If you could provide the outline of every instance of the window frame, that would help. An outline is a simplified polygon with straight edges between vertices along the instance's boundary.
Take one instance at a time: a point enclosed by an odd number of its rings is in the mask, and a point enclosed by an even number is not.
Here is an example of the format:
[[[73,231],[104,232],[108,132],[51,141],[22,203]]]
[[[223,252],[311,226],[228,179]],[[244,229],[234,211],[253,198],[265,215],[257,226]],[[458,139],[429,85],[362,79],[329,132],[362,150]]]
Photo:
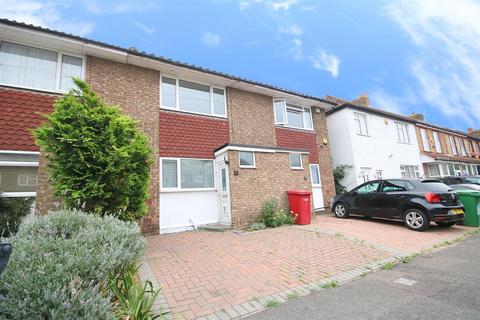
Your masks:
[[[431,152],[431,150],[429,142],[428,133],[426,129],[424,128],[420,128],[420,134],[422,141],[422,143],[423,151],[430,152]]]
[[[216,164],[214,159],[197,158],[190,158],[164,157],[160,157],[160,171],[159,169],[160,175],[160,192],[191,192],[212,191],[217,191],[216,172]],[[181,177],[181,160],[192,160],[211,161],[213,164],[213,170],[212,174],[213,182],[213,187],[203,188],[182,188]],[[163,168],[163,160],[175,160],[177,168],[177,187],[164,187],[162,178]]]
[[[33,187],[38,185],[38,175],[21,174],[20,174],[18,175],[17,176],[17,185],[20,186],[29,187]],[[26,179],[26,183],[25,184],[21,183],[20,184],[21,178],[25,178]],[[29,184],[29,181],[30,183],[32,177],[34,178],[35,184]]]
[[[314,124],[313,119],[312,108],[307,106],[298,105],[293,103],[287,103],[286,99],[278,98],[272,98],[272,104],[274,112],[274,117],[275,125],[277,126],[302,130],[310,131],[314,131]],[[300,127],[289,125],[288,120],[288,109],[294,110],[297,109],[297,111],[301,112],[303,126]],[[275,103],[283,101],[283,118],[284,122],[277,121],[277,111],[275,107]],[[309,114],[309,123],[311,123],[311,128],[306,127],[307,119],[307,113]],[[308,113],[304,110],[309,110]]]
[[[255,152],[253,151],[243,151],[241,150],[236,152],[238,152],[238,164],[240,168],[251,169],[256,169],[256,161]],[[242,165],[240,161],[240,154],[243,153],[252,153],[253,165]]]
[[[68,93],[68,91],[62,90],[60,89],[62,60],[63,55],[71,56],[82,60],[81,76],[80,78],[85,81],[86,67],[86,60],[85,56],[80,55],[61,50],[58,50],[43,46],[27,44],[15,41],[0,39],[0,48],[2,42],[5,42],[37,49],[45,50],[57,53],[57,62],[55,76],[55,89],[48,89],[29,86],[25,86],[5,83],[0,81],[0,85],[13,88],[27,89],[32,90],[43,92],[56,93]]]
[[[466,147],[465,143],[465,139],[464,139],[460,137],[459,140],[460,144],[459,142],[460,147],[461,155],[465,157],[467,157],[468,156]]]
[[[359,128],[360,128],[360,132],[359,133],[356,127],[356,134],[362,136],[369,136],[368,123],[367,118],[367,114],[358,112],[353,112],[354,120],[355,123],[358,119],[360,125]],[[362,119],[363,117],[365,128],[365,133],[363,132],[362,127]]]
[[[409,165],[401,164],[400,167],[400,171],[402,179],[420,179],[420,173],[419,166],[417,165]],[[413,172],[414,177],[410,177],[409,175]],[[409,169],[411,169],[413,170],[411,173]]]
[[[458,156],[459,155],[456,143],[456,141],[455,137],[450,135],[449,137],[450,145],[452,153],[454,156]]]
[[[399,121],[395,121],[397,133],[397,142],[403,144],[411,144],[411,142],[409,130],[409,124],[404,122]],[[403,138],[406,138],[405,142],[404,140],[403,142],[400,136],[400,130],[403,134]],[[427,136],[427,143],[428,141],[428,134]]]
[[[302,153],[296,152],[289,152],[289,159],[290,169],[295,170],[303,170],[303,164],[302,157]],[[301,166],[297,167],[292,166],[291,156],[293,155],[298,155],[300,160],[300,165]]]
[[[170,110],[185,113],[201,115],[213,117],[224,118],[228,118],[227,97],[227,92],[226,87],[217,86],[202,82],[194,81],[187,79],[174,76],[167,74],[160,74],[159,89],[159,99],[160,109]],[[180,109],[180,89],[179,82],[182,81],[188,82],[209,87],[210,107],[210,113],[204,113],[192,111],[184,110]],[[176,106],[172,107],[163,105],[162,92],[162,81],[164,77],[169,78],[175,80],[175,98]],[[224,94],[224,101],[225,113],[224,115],[215,113],[213,94],[213,89],[223,90]]]

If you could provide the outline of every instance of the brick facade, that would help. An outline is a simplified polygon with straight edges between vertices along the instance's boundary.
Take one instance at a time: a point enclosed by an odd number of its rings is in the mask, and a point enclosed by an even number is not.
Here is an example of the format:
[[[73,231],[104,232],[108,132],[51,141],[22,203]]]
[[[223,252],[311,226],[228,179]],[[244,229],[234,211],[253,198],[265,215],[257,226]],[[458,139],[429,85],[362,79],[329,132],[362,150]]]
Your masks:
[[[324,206],[327,207],[330,205],[329,201],[336,195],[333,173],[333,167],[331,154],[330,143],[328,136],[328,131],[327,127],[325,110],[320,108],[320,112],[313,111],[312,113],[315,133],[316,133],[318,150],[318,157],[321,181],[323,188],[323,194]]]
[[[114,62],[99,58],[88,56],[86,68],[86,81],[92,88],[106,103],[119,106],[124,113],[139,121],[141,130],[146,134],[153,152],[153,163],[151,167],[151,182],[149,188],[149,197],[148,201],[149,211],[142,224],[142,230],[146,233],[158,233],[159,229],[159,153],[158,147],[159,143],[159,72],[131,65]],[[37,190],[37,212],[44,212],[54,207],[53,199],[50,187],[47,183],[43,157],[42,158],[39,170],[39,184]]]
[[[317,138],[315,133],[302,130],[287,128],[281,128],[277,127],[275,130],[276,134],[276,138],[277,146],[281,147],[290,148],[302,149],[307,150],[310,152],[309,158],[311,163],[318,163],[319,159],[318,157],[318,153]]]
[[[233,88],[227,88],[227,110],[230,123],[230,142],[238,144],[261,145],[273,146],[276,144],[275,131],[275,122],[274,118],[272,97],[262,95]]]
[[[311,186],[309,174],[309,162],[307,154],[302,155],[303,170],[295,170],[290,168],[289,153],[275,153],[255,152],[255,156],[256,168],[252,169],[248,168],[240,168],[238,164],[238,151],[228,151],[229,165],[232,224],[237,227],[245,227],[258,220],[260,216],[262,205],[265,201],[275,198],[278,200],[280,208],[288,209],[288,204],[286,191],[292,189],[299,189],[311,191]]]
[[[214,150],[223,145],[229,143],[229,126],[228,119],[217,118],[198,115],[191,115],[178,112],[161,110],[159,117],[159,151],[160,157],[178,157],[193,158],[214,159]]]

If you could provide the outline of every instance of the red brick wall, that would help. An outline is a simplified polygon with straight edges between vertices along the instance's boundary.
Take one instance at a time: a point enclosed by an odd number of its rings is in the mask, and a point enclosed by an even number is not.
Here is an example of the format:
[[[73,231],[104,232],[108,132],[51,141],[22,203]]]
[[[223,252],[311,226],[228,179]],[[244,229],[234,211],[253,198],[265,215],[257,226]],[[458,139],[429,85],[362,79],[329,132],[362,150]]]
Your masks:
[[[209,117],[205,116],[184,114],[177,112],[161,110],[159,117],[159,151],[160,157],[177,157],[213,159],[215,149],[229,142],[229,125],[227,119]]]
[[[30,130],[40,125],[42,118],[40,114],[47,114],[51,112],[53,108],[53,104],[56,96],[12,89],[0,88],[0,150],[35,151],[40,150],[35,144]]]
[[[277,146],[287,148],[304,149],[310,151],[310,158],[309,156],[310,163],[314,163],[318,164],[319,162],[316,134],[314,132],[310,132],[302,131],[294,129],[286,128],[278,128],[278,126],[275,130],[276,134],[276,138]]]

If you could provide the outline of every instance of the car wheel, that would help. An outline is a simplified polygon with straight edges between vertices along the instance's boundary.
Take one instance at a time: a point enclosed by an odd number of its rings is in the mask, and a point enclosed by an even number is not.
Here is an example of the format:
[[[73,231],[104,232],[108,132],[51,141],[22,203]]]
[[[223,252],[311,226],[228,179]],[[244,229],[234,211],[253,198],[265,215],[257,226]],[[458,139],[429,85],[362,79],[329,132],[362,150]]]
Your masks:
[[[416,231],[422,231],[426,230],[429,226],[430,222],[428,216],[422,211],[418,209],[408,209],[405,213],[403,217],[403,220],[406,226],[410,229]]]
[[[447,228],[452,226],[456,224],[456,222],[435,222],[437,225],[443,228]]]
[[[344,204],[342,203],[337,203],[334,207],[334,213],[337,218],[346,218],[348,217],[348,213],[346,208]]]

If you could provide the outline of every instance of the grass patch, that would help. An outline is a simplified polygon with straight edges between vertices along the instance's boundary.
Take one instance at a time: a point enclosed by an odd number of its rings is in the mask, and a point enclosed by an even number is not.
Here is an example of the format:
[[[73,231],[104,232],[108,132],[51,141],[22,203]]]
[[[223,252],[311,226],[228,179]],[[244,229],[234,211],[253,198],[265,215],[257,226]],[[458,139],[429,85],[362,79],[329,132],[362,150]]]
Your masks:
[[[287,294],[287,300],[295,300],[299,298],[299,297],[298,293],[294,292],[290,292],[292,293]]]
[[[333,281],[330,281],[326,283],[320,286],[322,287],[320,288],[327,289],[333,288],[337,286],[337,282]]]
[[[335,237],[343,237],[344,235],[342,233],[336,232],[335,235]]]
[[[386,263],[383,265],[381,267],[382,270],[391,270],[397,265],[393,262],[390,262]]]
[[[276,299],[274,298],[269,300],[265,303],[265,307],[268,308],[274,308],[280,306],[280,302]]]
[[[402,262],[400,263],[410,263],[419,255],[415,253],[416,254],[414,254],[407,256],[402,257],[400,261]]]

